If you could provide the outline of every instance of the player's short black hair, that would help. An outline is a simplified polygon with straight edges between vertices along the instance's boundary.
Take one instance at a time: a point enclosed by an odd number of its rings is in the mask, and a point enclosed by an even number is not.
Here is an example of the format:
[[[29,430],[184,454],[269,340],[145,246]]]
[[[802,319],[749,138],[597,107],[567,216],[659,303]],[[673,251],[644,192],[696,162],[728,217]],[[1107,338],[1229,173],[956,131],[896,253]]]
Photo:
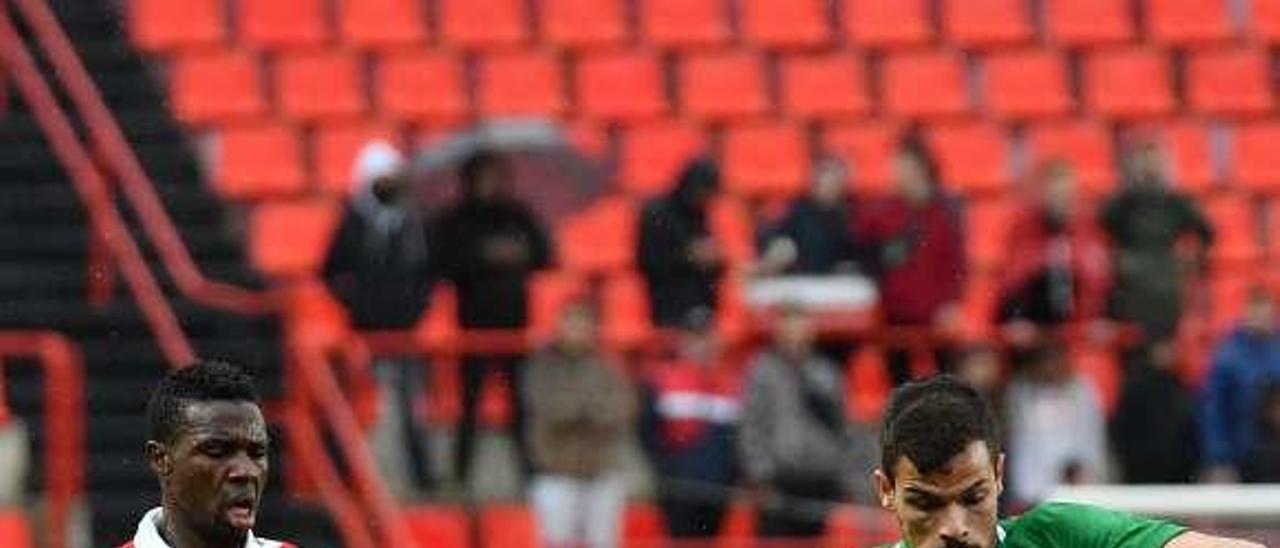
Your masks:
[[[157,385],[150,396],[147,408],[150,439],[164,443],[169,443],[180,425],[185,407],[194,402],[207,402],[220,401],[257,403],[258,399],[253,378],[240,367],[221,361],[198,361],[183,368],[169,372]]]
[[[1000,452],[998,431],[994,415],[987,401],[973,388],[950,375],[939,375],[925,380],[906,384],[896,389],[884,412],[881,436],[881,468],[892,480],[894,467],[902,457],[908,458],[923,475],[942,470],[950,460],[963,452],[975,441],[985,442],[994,458]]]

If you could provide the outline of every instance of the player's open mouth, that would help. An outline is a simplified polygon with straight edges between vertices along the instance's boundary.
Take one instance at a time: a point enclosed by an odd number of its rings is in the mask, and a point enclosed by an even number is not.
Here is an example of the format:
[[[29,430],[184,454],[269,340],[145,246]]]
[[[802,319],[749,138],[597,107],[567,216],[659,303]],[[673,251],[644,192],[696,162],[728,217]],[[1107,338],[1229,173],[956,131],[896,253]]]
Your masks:
[[[231,526],[236,529],[249,529],[253,527],[255,519],[255,502],[253,498],[249,497],[242,497],[233,500],[226,510],[226,515]]]

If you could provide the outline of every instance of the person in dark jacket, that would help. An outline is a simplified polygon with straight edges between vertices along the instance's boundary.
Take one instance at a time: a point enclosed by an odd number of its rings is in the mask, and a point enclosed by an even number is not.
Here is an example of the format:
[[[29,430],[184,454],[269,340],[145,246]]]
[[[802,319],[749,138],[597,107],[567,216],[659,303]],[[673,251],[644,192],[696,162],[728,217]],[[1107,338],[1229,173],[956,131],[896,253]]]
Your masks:
[[[1110,424],[1111,445],[1117,456],[1122,482],[1135,484],[1190,483],[1199,471],[1199,436],[1195,402],[1189,390],[1177,376],[1175,352],[1171,341],[1149,345],[1145,358],[1127,373],[1118,404]]]
[[[456,288],[459,324],[464,329],[524,329],[528,324],[527,285],[532,273],[548,266],[553,253],[544,228],[531,210],[517,199],[513,191],[514,176],[512,167],[506,158],[490,151],[479,151],[464,161],[459,170],[460,198],[458,203],[438,218],[432,231],[443,274]],[[513,400],[512,432],[523,432],[520,398],[519,356],[470,355],[463,360],[462,420],[458,431],[455,466],[459,480],[465,483],[468,478],[477,417],[477,406],[484,379],[492,372],[507,378]],[[524,472],[529,472],[529,462],[522,436],[516,435],[517,449]]]
[[[1242,464],[1241,471],[1241,481],[1248,483],[1280,483],[1280,382],[1272,382],[1263,389],[1257,419],[1257,435]]]
[[[638,247],[639,268],[647,283],[652,322],[658,327],[677,327],[691,311],[700,308],[716,309],[716,284],[724,268],[722,253],[709,230],[707,208],[719,187],[719,169],[708,158],[691,161],[684,169],[672,193],[648,203],[641,214]]]
[[[764,234],[760,246],[763,256],[760,262],[760,273],[767,275],[806,274],[813,275],[825,275],[858,271],[857,254],[850,232],[852,210],[848,190],[848,168],[840,158],[827,157],[819,160],[815,166],[810,195],[795,199],[790,205],[784,217]]]
[[[423,222],[419,214],[406,204],[407,184],[402,155],[387,142],[377,141],[365,146],[357,157],[354,169],[354,194],[327,256],[323,269],[323,276],[332,293],[345,305],[353,328],[360,331],[409,330],[419,319],[428,303],[435,276]],[[429,466],[423,442],[428,439],[425,429],[413,411],[415,403],[424,391],[423,370],[421,360],[405,357],[381,356],[375,361],[374,368],[382,387],[381,407],[372,438],[380,468],[392,485],[403,487],[398,494],[409,497],[426,488]]]

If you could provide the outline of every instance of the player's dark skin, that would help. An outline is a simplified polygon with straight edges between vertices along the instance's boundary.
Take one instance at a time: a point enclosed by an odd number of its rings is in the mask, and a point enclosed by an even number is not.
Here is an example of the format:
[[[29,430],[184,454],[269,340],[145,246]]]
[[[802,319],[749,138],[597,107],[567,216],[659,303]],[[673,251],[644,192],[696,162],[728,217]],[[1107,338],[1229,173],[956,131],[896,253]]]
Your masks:
[[[264,419],[257,405],[247,402],[212,401],[208,402],[190,402],[182,407],[182,414],[171,440],[151,440],[145,445],[148,462],[161,483],[164,522],[159,529],[166,542],[174,548],[242,548],[256,518],[267,476],[268,437]]]

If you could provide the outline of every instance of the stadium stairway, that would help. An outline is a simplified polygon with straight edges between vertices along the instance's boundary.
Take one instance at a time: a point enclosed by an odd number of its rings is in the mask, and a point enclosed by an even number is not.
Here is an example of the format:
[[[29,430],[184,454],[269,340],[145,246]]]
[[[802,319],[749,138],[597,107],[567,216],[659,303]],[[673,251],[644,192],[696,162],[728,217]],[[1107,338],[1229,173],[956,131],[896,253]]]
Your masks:
[[[88,396],[87,487],[92,518],[92,546],[117,546],[131,535],[141,514],[157,502],[157,487],[141,456],[146,427],[144,402],[151,386],[167,368],[143,316],[123,284],[117,281],[104,305],[89,304],[89,257],[93,243],[81,201],[16,91],[8,89],[8,110],[0,110],[0,304],[0,328],[56,329],[75,338],[85,357]],[[143,165],[156,182],[163,201],[197,263],[209,278],[248,286],[258,283],[241,256],[241,248],[220,202],[205,190],[192,151],[164,104],[163,93],[121,32],[110,2],[65,0],[51,3]],[[252,318],[216,311],[186,300],[175,288],[123,199],[116,200],[199,355],[226,359],[256,368],[263,397],[269,400],[279,396],[281,351],[278,321],[274,317]],[[333,546],[337,537],[326,516],[314,505],[283,499],[280,463],[276,463],[260,531],[287,532],[290,539],[309,547]],[[39,427],[40,397],[38,373],[30,368],[10,367],[4,372],[11,405],[33,432],[33,453],[44,443]],[[32,489],[39,485],[39,469],[28,483]],[[52,71],[42,67],[51,82]]]

